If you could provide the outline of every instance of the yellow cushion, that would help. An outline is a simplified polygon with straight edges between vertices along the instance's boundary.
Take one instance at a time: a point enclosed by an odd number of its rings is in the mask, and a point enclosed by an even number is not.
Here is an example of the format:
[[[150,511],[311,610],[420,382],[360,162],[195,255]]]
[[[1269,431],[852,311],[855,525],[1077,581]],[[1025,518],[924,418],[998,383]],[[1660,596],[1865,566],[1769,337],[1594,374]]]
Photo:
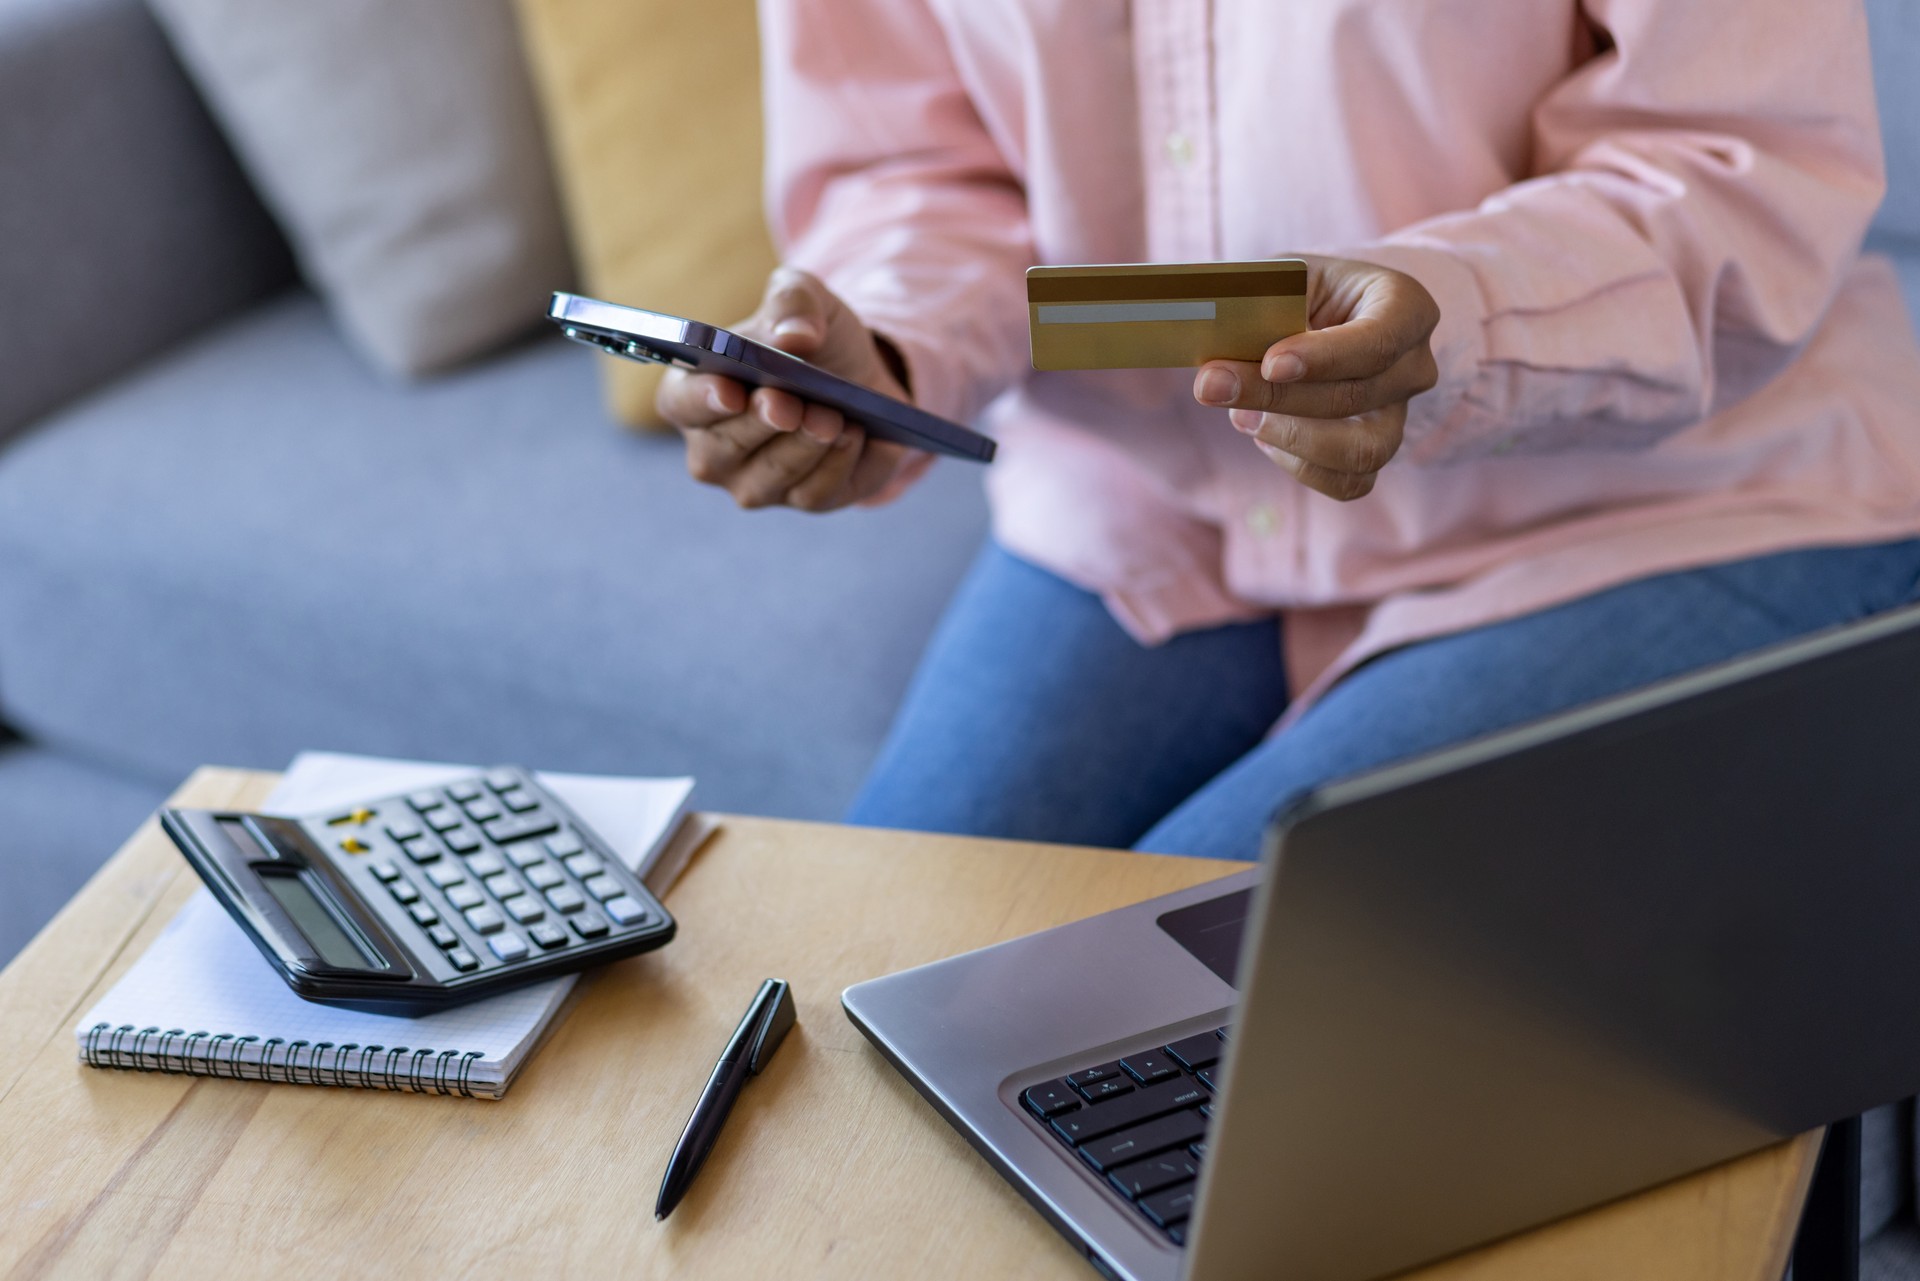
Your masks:
[[[757,305],[774,258],[761,201],[761,126],[757,34],[752,0],[516,0],[584,288],[602,299],[724,325],[748,315]],[[654,395],[659,368],[604,356],[608,410],[624,423],[655,426]]]

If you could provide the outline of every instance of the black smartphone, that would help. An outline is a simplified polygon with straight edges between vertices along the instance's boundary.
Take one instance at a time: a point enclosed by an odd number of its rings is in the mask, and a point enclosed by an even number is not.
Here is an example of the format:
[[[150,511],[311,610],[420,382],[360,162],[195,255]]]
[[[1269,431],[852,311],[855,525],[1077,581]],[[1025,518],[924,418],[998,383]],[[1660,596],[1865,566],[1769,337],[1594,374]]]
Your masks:
[[[728,377],[752,387],[772,387],[836,409],[874,437],[933,453],[986,463],[994,458],[995,444],[991,438],[829,372],[792,355],[718,327],[670,315],[633,308],[566,293],[554,293],[548,315],[569,338],[622,357],[665,364]]]

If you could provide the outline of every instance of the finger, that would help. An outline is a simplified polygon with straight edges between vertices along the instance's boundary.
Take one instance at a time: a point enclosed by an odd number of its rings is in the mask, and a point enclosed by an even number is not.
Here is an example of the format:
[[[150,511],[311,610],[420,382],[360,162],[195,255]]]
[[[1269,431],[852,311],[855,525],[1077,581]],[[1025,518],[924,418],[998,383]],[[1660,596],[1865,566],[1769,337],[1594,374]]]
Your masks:
[[[1408,400],[1435,385],[1438,370],[1430,350],[1423,345],[1405,353],[1383,373],[1367,378],[1273,382],[1262,376],[1263,366],[1248,362],[1213,361],[1202,367],[1195,378],[1194,397],[1202,404],[1313,418],[1336,419],[1353,417]]]
[[[861,506],[870,508],[884,506],[894,501],[914,485],[935,461],[934,454],[918,451],[909,451],[892,476],[878,491],[859,500]]]
[[[663,420],[677,427],[705,427],[726,418],[743,413],[747,406],[747,389],[737,381],[715,375],[697,374],[680,369],[670,369],[664,376],[656,393],[655,408]]]
[[[821,444],[830,446],[843,431],[846,420],[840,410],[825,405],[809,402],[804,405],[804,411],[799,430]]]
[[[1362,475],[1380,471],[1394,457],[1403,442],[1407,411],[1404,402],[1353,419],[1323,420],[1236,410],[1229,416],[1235,427],[1265,447],[1280,450],[1306,463],[1337,472]]]
[[[804,421],[806,402],[788,392],[772,388],[758,388],[750,395],[750,415],[775,432],[786,433],[797,431]]]
[[[727,486],[742,466],[763,446],[780,435],[754,416],[743,414],[716,422],[707,427],[682,428],[686,449],[686,462],[690,476],[702,483]]]
[[[796,432],[775,437],[744,462],[726,487],[739,506],[747,510],[786,504],[790,491],[814,472],[831,449],[804,433]]]
[[[913,457],[921,452],[891,442],[869,439],[849,484],[854,500],[864,505],[881,505],[895,497],[923,468],[909,470],[905,483],[901,484],[901,473]]]
[[[1344,322],[1284,338],[1270,347],[1260,363],[1268,382],[1325,381],[1370,378],[1390,368],[1404,353],[1427,344],[1440,318],[1439,309],[1429,293],[1409,276],[1382,270],[1370,276]]]
[[[864,433],[860,428],[848,426],[834,441],[827,451],[827,455],[810,474],[798,482],[789,490],[786,500],[788,505],[807,512],[824,512],[846,506],[851,500],[849,482],[860,459]]]
[[[1364,497],[1372,491],[1376,483],[1377,473],[1358,474],[1331,470],[1303,460],[1291,454],[1261,442],[1256,442],[1257,447],[1271,460],[1288,471],[1306,487],[1344,502]]]

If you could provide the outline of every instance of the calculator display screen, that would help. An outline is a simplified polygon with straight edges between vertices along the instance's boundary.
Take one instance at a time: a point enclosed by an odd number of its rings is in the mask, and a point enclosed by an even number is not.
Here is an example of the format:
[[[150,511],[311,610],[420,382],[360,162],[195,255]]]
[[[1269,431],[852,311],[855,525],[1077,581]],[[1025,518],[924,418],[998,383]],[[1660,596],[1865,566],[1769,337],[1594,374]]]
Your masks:
[[[274,857],[270,852],[264,849],[242,822],[236,819],[220,819],[217,824],[219,828],[243,855],[250,860],[269,860]]]
[[[303,881],[298,876],[265,874],[260,877],[261,881],[303,934],[323,962],[333,968],[363,970],[377,967],[375,961],[340,924]]]

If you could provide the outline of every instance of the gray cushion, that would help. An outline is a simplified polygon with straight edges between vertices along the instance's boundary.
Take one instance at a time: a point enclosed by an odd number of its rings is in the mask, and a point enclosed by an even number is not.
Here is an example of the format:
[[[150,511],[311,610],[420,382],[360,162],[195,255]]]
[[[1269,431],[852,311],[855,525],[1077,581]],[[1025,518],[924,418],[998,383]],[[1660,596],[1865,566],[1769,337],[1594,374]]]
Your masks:
[[[1900,269],[1910,310],[1920,325],[1920,74],[1920,4],[1912,0],[1867,0],[1877,88],[1887,159],[1889,190],[1869,240],[1869,248],[1891,255]]]
[[[1920,4],[1912,0],[1867,0],[1877,89],[1888,161],[1889,193],[1876,225],[1883,231],[1901,233],[1920,241],[1920,73],[1920,13]]]
[[[1886,254],[1892,259],[1901,276],[1908,307],[1916,325],[1920,328],[1920,237],[1910,239],[1877,233],[1869,237],[1867,244],[1869,250]]]
[[[141,0],[8,0],[0,5],[0,440],[66,400],[229,314],[285,288],[293,275],[286,249]]]
[[[310,297],[289,296],[56,418],[0,454],[0,707],[33,737],[74,746],[167,782],[201,762],[280,766],[299,748],[331,748],[565,769],[699,774],[701,805],[818,818],[835,816],[858,783],[942,603],[985,533],[979,468],[945,462],[895,507],[822,516],[736,510],[725,495],[687,480],[677,439],[637,437],[604,424],[590,354],[554,336],[442,381],[395,390],[354,360]]]
[[[553,180],[510,0],[327,0],[323,3],[262,3],[258,0],[151,0],[300,255],[310,279],[336,309],[348,333],[379,366],[401,375],[433,371],[484,352],[536,325],[549,291],[567,287],[572,271]]]
[[[4,965],[64,904],[164,799],[168,789],[50,752],[13,744],[0,750],[0,813],[7,817],[0,850],[0,965]]]

